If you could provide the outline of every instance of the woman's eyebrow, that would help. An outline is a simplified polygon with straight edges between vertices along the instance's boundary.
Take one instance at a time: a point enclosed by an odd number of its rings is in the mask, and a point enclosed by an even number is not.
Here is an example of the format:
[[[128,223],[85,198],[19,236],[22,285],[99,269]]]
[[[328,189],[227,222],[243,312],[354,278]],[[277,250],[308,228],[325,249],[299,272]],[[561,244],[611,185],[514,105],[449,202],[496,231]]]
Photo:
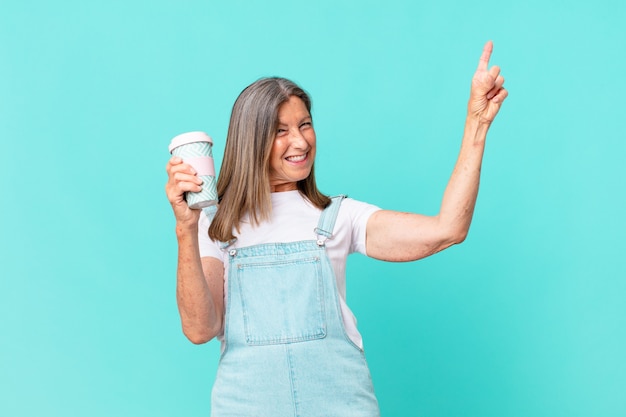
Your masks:
[[[307,120],[308,119],[312,120],[312,116],[311,115],[307,115],[309,116],[306,116],[301,119],[300,119],[298,123],[301,123]],[[277,125],[279,126],[283,125],[284,126],[288,125],[288,123],[283,122],[279,120],[278,119]]]

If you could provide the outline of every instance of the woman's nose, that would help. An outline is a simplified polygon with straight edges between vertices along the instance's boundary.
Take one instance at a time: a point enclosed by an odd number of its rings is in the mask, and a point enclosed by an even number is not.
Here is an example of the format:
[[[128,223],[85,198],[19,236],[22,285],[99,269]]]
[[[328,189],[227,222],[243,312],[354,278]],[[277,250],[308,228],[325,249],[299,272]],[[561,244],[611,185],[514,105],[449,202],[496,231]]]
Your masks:
[[[305,140],[304,136],[300,130],[298,129],[299,130],[295,130],[291,131],[290,136],[290,141],[292,145],[299,147],[305,148],[307,145],[306,138]]]

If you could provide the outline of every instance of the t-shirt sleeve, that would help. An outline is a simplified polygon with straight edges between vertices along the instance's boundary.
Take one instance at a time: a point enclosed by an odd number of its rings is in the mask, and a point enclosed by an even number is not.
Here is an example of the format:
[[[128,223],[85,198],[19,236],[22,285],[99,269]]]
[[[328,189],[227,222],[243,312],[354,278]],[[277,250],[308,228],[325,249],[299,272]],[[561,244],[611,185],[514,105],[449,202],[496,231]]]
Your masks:
[[[199,219],[198,226],[198,231],[199,251],[201,257],[206,257],[208,256],[216,258],[223,262],[223,253],[220,248],[219,244],[210,239],[208,232],[210,222],[204,212],[202,212]]]
[[[347,197],[342,203],[342,211],[344,208],[350,217],[351,229],[351,241],[349,253],[357,252],[366,255],[366,235],[367,223],[371,215],[381,209],[374,205],[355,200]]]

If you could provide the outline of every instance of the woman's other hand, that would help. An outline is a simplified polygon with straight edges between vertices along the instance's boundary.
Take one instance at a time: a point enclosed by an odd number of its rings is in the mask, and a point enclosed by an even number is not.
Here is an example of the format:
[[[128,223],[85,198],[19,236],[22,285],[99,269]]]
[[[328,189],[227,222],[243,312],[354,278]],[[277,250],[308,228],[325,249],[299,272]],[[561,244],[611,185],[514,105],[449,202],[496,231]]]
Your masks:
[[[488,41],[485,45],[476,71],[473,77],[468,108],[468,116],[477,118],[479,122],[490,124],[494,119],[508,94],[507,90],[503,88],[504,79],[500,72],[500,68],[497,66],[488,67],[490,57],[493,49],[493,45],[492,41]]]

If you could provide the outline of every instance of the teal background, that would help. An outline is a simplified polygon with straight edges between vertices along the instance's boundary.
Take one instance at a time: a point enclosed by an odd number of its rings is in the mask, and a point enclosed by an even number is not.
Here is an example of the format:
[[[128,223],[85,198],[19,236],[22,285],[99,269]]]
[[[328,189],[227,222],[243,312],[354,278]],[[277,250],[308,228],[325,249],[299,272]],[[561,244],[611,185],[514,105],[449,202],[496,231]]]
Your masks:
[[[219,166],[232,104],[241,89],[261,76],[279,75],[294,79],[312,93],[318,141],[317,173],[322,191],[344,194],[391,209],[435,214],[459,148],[469,84],[485,40],[494,39],[493,63],[501,66],[510,95],[490,131],[474,223],[466,242],[430,258],[408,264],[389,264],[356,255],[349,261],[348,302],[358,317],[383,416],[453,416],[614,417],[626,415],[626,349],[625,184],[626,3],[619,1],[510,1],[477,3],[450,0],[320,1],[311,2],[267,1],[65,0],[61,2],[0,0],[0,196],[0,416],[207,416],[219,349],[217,341],[197,347],[182,337],[174,297],[176,250],[173,217],[163,191],[169,138],[188,130],[205,130],[213,136]]]

